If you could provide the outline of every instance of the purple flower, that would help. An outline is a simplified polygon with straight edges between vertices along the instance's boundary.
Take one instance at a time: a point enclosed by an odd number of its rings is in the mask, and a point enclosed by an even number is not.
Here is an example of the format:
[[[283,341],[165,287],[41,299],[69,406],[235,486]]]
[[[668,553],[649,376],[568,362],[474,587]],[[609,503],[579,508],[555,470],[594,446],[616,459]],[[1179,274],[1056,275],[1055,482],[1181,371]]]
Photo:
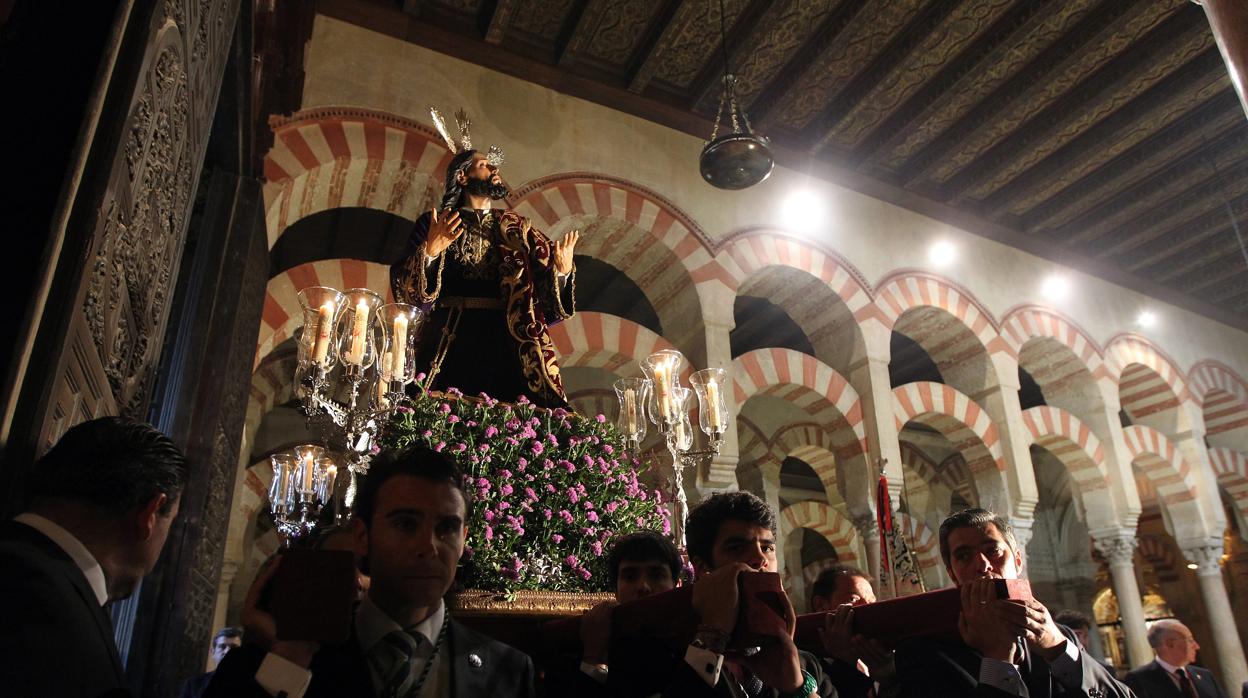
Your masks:
[[[422,435],[424,438],[428,438],[432,436],[433,434],[432,430],[425,430]]]
[[[484,433],[485,438],[491,438],[495,436],[499,433],[497,427],[490,425],[492,426],[487,427]]]
[[[416,411],[410,407],[401,405],[395,409],[400,413],[407,414],[413,413]]]
[[[451,387],[446,390],[447,394],[457,397],[462,397],[463,393],[459,389],[454,387]]]
[[[671,524],[670,519],[664,518],[662,522],[662,531],[663,535],[670,535],[671,531]]]
[[[504,425],[507,430],[512,431],[518,430],[520,428],[521,424],[520,420],[514,418],[507,421]]]
[[[580,562],[576,555],[568,555],[564,562],[571,567],[575,567],[579,566]]]
[[[440,413],[446,414],[450,413],[451,409],[450,405],[446,403],[442,403],[438,409]]]
[[[439,441],[434,447],[435,452],[441,452],[446,447],[446,443],[443,441]]]
[[[596,463],[593,457],[589,455],[584,455],[582,459],[585,465],[591,467]]]
[[[495,514],[493,510],[486,509],[482,517],[488,522],[492,522],[495,518]]]
[[[564,539],[563,535],[558,534],[554,534],[550,537],[554,543],[561,543]]]
[[[467,450],[468,448],[467,444],[461,442],[457,444],[453,447],[455,451],[461,453]]]
[[[493,528],[489,525],[486,525],[484,531],[484,536],[487,541],[493,540],[494,534]]]
[[[617,509],[619,508],[620,504],[618,501],[613,500],[606,505],[606,509],[609,514],[614,514]]]
[[[501,511],[510,508],[511,504],[505,501],[500,501],[496,507]]]
[[[424,381],[426,377],[426,373],[420,371],[415,377],[415,382],[420,383]]]
[[[644,527],[646,524],[644,517],[639,516],[635,518],[635,522],[638,527]]]
[[[592,578],[592,573],[587,569],[582,567],[577,570],[579,574],[583,579],[587,581]]]
[[[601,424],[605,423],[607,420],[604,414],[598,414],[595,418],[596,421]]]
[[[530,444],[530,449],[534,455],[540,455],[545,451],[543,444],[539,441],[532,441]]]
[[[526,395],[521,394],[516,401],[516,405],[525,405],[530,404],[530,402]]]
[[[550,483],[546,483],[545,488],[547,492],[553,493],[557,491],[557,490],[554,485]]]
[[[507,444],[514,447],[518,445],[519,441],[513,437],[508,436],[505,440]]]
[[[502,479],[510,479],[514,476],[511,471],[507,469],[503,469],[498,472],[498,477]]]
[[[548,441],[551,446],[558,446],[559,444],[558,440],[553,433],[548,433],[546,436],[546,441]]]
[[[505,496],[509,496],[514,492],[513,487],[509,484],[505,483],[499,488],[501,495]]]
[[[591,522],[596,523],[600,520],[597,512],[591,510],[587,514],[587,519]]]
[[[526,501],[537,501],[538,497],[537,493],[530,487],[525,488]],[[546,517],[549,518],[549,516]]]
[[[543,460],[543,470],[551,470],[554,466],[554,462],[548,458]]]
[[[456,423],[460,421],[459,416],[452,414],[447,417],[446,420],[449,423]]]
[[[564,522],[571,525],[574,521],[574,517],[570,512],[566,510],[559,510],[559,515]]]
[[[598,541],[594,541],[591,545],[591,550],[595,556],[601,557],[603,553],[603,547],[602,543]]]
[[[610,455],[614,454],[614,447],[609,444],[605,444],[603,447],[604,452]]]
[[[573,487],[568,489],[567,494],[569,499],[572,504],[576,504],[579,500],[579,494]]]
[[[481,477],[476,480],[476,486],[484,491],[489,491],[491,484],[487,478]]]

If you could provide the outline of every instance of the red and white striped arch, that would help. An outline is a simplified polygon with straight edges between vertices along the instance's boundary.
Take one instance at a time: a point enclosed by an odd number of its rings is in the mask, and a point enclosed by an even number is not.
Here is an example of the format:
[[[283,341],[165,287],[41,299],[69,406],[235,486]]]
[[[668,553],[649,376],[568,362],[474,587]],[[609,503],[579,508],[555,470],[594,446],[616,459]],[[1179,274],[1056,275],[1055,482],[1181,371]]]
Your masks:
[[[1248,383],[1235,372],[1224,364],[1211,360],[1204,360],[1194,365],[1188,376],[1188,386],[1197,402],[1201,405],[1207,436],[1248,429]]]
[[[251,383],[244,424],[243,447],[249,452],[242,455],[245,459],[254,445],[254,438],[265,416],[277,405],[284,404],[293,398],[294,376],[297,366],[297,350],[293,347],[287,346],[269,354],[253,373]]]
[[[1182,564],[1167,541],[1158,536],[1144,535],[1138,537],[1138,552],[1152,567],[1160,582],[1167,583],[1180,581],[1180,571]]]
[[[779,516],[780,540],[787,540],[798,528],[807,528],[823,536],[837,552],[838,561],[848,564],[857,564],[862,557],[859,551],[859,536],[852,524],[841,512],[825,503],[812,501],[805,501],[790,505],[781,511]]]
[[[1029,442],[1044,448],[1062,462],[1079,492],[1085,495],[1109,488],[1108,470],[1104,462],[1104,449],[1098,438],[1083,422],[1067,411],[1056,407],[1041,405],[1022,411],[1023,421],[1028,430]]]
[[[738,414],[749,399],[756,395],[769,395],[790,402],[811,415],[816,423],[825,425],[837,447],[834,452],[839,458],[846,459],[865,452],[866,444],[861,403],[856,392],[840,374],[814,357],[787,348],[768,348],[751,351],[733,361],[734,397]]]
[[[638,376],[641,372],[638,363],[656,351],[673,348],[669,342],[644,326],[614,315],[590,311],[582,311],[550,328],[549,332],[563,367],[582,367],[599,368],[625,377]]]
[[[1248,456],[1236,450],[1223,447],[1215,447],[1208,450],[1210,462],[1219,484],[1233,503],[1240,522],[1241,536],[1248,537],[1248,533],[1243,527],[1248,521]]]
[[[1098,378],[1105,370],[1100,348],[1085,331],[1069,319],[1050,309],[1039,306],[1030,305],[1015,308],[1008,312],[1001,323],[1001,337],[1014,355],[1018,357],[1029,340],[1040,338],[1051,338],[1068,349],[1093,376]]]
[[[1000,473],[1005,467],[998,430],[986,412],[974,401],[951,386],[923,381],[906,384],[894,389],[894,414],[898,431],[909,421],[916,421],[935,429],[944,435],[964,457],[977,482],[983,473]]]
[[[816,423],[799,423],[786,426],[776,433],[772,446],[776,456],[782,461],[786,457],[798,458],[809,465],[820,479],[830,502],[835,503],[843,500],[837,474],[837,463],[834,453],[837,448],[835,441],[828,433],[826,428]]]
[[[1051,404],[1060,404],[1086,406],[1088,398],[1094,402],[1094,409],[1104,408],[1096,382],[1107,376],[1107,370],[1099,348],[1089,335],[1071,321],[1049,309],[1033,306],[1025,306],[1012,310],[1002,322],[1002,336],[1022,367],[1037,381]],[[1067,395],[1074,399],[1065,400]]]
[[[692,271],[698,283],[717,278],[735,291],[752,276],[770,266],[790,267],[804,272],[820,280],[843,300],[851,313],[856,314],[871,307],[872,297],[860,272],[841,256],[780,232],[761,229],[756,229],[733,235],[723,241],[714,261]]]
[[[738,416],[737,420],[738,432],[738,449],[739,463],[759,465],[768,462],[776,462],[776,457],[769,439],[753,421],[743,416]]]
[[[1007,343],[1000,335],[996,324],[988,310],[967,290],[949,280],[927,273],[912,271],[900,271],[885,277],[878,285],[875,294],[874,309],[863,309],[854,315],[860,323],[872,318],[877,319],[890,329],[894,328],[899,318],[909,310],[928,307],[944,311],[964,325],[989,354],[1009,350]],[[930,352],[937,363],[942,363],[938,353],[946,353],[955,356],[965,352],[956,348],[950,348],[943,352]],[[912,337],[926,348],[922,337]]]
[[[387,265],[351,259],[334,259],[306,263],[292,268],[271,278],[267,284],[254,364],[258,365],[273,348],[289,337],[303,322],[302,311],[297,295],[302,289],[312,286],[326,286],[345,291],[352,288],[368,288],[382,296],[388,303],[393,301]]]
[[[591,416],[603,414],[608,421],[614,423],[618,417],[619,411],[618,400],[614,390],[597,388],[586,388],[568,394],[568,400],[570,404],[579,414]]]
[[[301,111],[289,117],[276,117],[273,122],[274,144],[264,160],[267,232],[270,249],[291,224],[314,213],[340,207],[363,207],[383,210],[413,221],[423,209],[429,208],[442,188],[442,177],[451,155],[433,129],[395,114],[355,107],[322,107]]]
[[[633,280],[646,296],[658,315],[665,335],[677,346],[688,349],[701,345],[701,308],[690,269],[710,259],[706,237],[689,216],[656,193],[621,179],[593,173],[565,173],[538,179],[522,186],[509,199],[515,211],[527,217],[538,227],[557,237],[565,230],[576,228],[583,232],[576,252],[607,262]]]
[[[1108,343],[1105,354],[1109,375],[1117,380],[1121,405],[1135,421],[1156,415],[1163,419],[1180,407],[1181,403],[1189,398],[1188,389],[1176,364],[1145,338],[1135,335],[1119,335]],[[1181,426],[1183,421],[1181,415],[1175,426]]]
[[[1124,440],[1133,463],[1156,489],[1161,503],[1167,507],[1196,502],[1196,488],[1194,476],[1188,464],[1170,441],[1156,429],[1143,425],[1133,425],[1123,429]]]

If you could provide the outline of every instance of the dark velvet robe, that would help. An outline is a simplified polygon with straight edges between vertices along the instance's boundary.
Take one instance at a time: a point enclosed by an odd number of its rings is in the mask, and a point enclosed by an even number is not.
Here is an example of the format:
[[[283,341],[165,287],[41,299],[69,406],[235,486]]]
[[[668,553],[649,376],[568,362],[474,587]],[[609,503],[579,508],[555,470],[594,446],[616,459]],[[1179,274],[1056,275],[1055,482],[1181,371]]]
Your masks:
[[[574,311],[574,277],[557,280],[553,243],[526,219],[510,211],[494,210],[483,218],[470,209],[461,209],[460,214],[468,229],[436,259],[426,265],[424,246],[431,220],[429,212],[419,217],[413,229],[404,259],[391,267],[391,283],[396,301],[423,307],[428,314],[420,331],[416,372],[430,374],[441,345],[448,341],[442,361],[426,387],[440,391],[454,386],[468,396],[484,392],[495,398],[514,402],[521,394],[542,407],[567,407],[567,403],[549,327],[571,316]]]

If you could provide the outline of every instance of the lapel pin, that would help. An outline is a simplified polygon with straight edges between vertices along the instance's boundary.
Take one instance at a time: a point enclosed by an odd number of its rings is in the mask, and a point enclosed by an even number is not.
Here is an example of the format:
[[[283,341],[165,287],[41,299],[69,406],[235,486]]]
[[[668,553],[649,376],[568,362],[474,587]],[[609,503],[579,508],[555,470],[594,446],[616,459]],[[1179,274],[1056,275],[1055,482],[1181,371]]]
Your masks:
[[[475,654],[469,654],[467,658],[469,665],[474,668],[480,668],[483,666],[483,662],[480,656],[474,653]]]

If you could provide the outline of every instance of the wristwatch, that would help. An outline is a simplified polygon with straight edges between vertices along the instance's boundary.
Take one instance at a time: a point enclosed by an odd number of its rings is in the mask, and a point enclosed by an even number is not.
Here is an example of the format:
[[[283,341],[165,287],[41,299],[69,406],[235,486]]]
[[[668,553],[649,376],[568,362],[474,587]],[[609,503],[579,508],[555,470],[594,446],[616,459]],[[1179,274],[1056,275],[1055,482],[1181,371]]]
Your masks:
[[[781,694],[779,698],[807,698],[813,694],[817,689],[818,685],[814,676],[808,672],[803,670],[804,682],[796,691],[788,694]]]

